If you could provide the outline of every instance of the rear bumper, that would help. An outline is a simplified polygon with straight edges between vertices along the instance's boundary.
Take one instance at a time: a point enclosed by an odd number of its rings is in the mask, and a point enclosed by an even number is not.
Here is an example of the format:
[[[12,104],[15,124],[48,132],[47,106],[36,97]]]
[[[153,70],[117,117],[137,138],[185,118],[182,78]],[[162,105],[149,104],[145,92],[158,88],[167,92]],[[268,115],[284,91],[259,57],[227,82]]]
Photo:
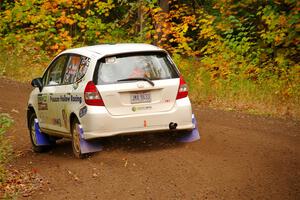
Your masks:
[[[80,122],[83,128],[84,132],[84,139],[91,139],[104,137],[122,134],[128,134],[161,131],[169,131],[169,124],[172,122],[177,124],[176,130],[189,130],[193,129],[191,104],[188,97],[176,101],[175,106],[169,111],[165,112],[161,112],[142,114],[144,113],[139,114],[120,116],[113,116],[109,114],[105,107],[88,106],[88,110],[86,115],[80,118]]]

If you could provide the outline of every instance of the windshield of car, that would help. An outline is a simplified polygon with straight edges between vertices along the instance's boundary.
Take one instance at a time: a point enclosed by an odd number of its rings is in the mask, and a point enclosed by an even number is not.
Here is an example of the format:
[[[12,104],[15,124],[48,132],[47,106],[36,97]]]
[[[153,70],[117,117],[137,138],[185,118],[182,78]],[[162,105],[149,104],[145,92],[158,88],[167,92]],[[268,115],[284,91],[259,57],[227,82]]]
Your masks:
[[[170,62],[165,53],[142,53],[138,54],[129,54],[121,55],[106,57],[101,59],[99,64],[96,69],[95,73],[95,77],[97,84],[107,84],[114,83],[126,80],[139,80],[142,78],[146,78],[150,80],[158,80],[165,79],[178,78],[178,73],[172,63]]]

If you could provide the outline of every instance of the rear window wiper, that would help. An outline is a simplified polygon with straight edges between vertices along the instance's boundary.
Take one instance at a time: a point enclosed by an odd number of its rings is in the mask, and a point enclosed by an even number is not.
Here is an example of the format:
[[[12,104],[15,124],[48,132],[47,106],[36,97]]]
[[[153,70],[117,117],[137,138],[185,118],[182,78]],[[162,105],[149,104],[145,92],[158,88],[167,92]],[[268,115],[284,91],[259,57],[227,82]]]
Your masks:
[[[129,78],[117,80],[118,82],[127,81],[140,81],[138,80],[146,81],[153,86],[155,85],[153,81],[146,77],[137,77],[133,78]]]

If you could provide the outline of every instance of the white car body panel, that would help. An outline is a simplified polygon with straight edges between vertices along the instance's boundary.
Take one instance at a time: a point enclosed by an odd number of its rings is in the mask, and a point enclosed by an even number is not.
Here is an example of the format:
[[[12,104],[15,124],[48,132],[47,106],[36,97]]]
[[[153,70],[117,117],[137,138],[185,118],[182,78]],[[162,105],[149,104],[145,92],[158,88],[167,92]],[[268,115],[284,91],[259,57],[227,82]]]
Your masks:
[[[155,84],[155,86],[151,86],[148,82],[143,81],[114,84],[104,85],[98,85],[97,87],[104,101],[106,108],[111,115],[130,115],[135,113],[132,109],[135,104],[131,104],[130,99],[130,95],[133,93],[137,93],[140,91],[145,91],[151,94],[151,103],[142,103],[138,105],[145,105],[145,110],[142,111],[145,113],[149,113],[162,112],[171,110],[175,103],[176,99],[177,92],[179,85],[179,79],[169,79],[167,80],[161,80],[153,81]],[[140,88],[137,86],[143,86]]]
[[[85,75],[78,83],[63,85],[45,86],[41,93],[37,87],[31,92],[28,105],[33,108],[37,115],[39,122],[42,131],[52,135],[57,135],[65,137],[70,137],[70,116],[74,114],[81,124],[84,131],[84,139],[92,139],[121,134],[138,133],[156,131],[168,131],[170,122],[178,123],[177,130],[190,130],[193,128],[191,103],[188,97],[176,100],[176,97],[179,85],[179,78],[163,80],[154,80],[155,86],[150,85],[147,81],[124,82],[116,84],[96,85],[103,99],[105,106],[94,106],[86,105],[84,98],[84,90],[88,81],[93,80],[94,71],[98,60],[108,55],[137,52],[166,52],[155,46],[144,44],[118,44],[116,45],[100,45],[67,50],[59,54],[56,58],[63,54],[78,54],[90,58],[89,66]],[[149,91],[151,94],[151,103],[130,104],[130,94],[139,91]]]
[[[178,100],[173,108],[167,112],[145,113],[138,112],[134,115],[114,116],[110,115],[104,107],[88,107],[88,111],[87,115],[81,118],[81,122],[85,125],[85,139],[90,139],[128,133],[148,132],[155,131],[165,131],[169,130],[169,123],[173,122],[178,124],[177,130],[189,130],[195,127],[190,120],[192,114],[191,105],[188,97]],[[142,105],[139,107],[143,107]]]

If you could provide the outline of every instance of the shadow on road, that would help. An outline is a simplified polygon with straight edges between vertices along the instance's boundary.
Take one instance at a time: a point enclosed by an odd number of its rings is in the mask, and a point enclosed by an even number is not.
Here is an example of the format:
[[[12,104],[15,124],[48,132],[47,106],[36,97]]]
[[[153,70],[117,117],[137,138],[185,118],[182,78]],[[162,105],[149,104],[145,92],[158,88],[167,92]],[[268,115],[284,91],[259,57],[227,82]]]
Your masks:
[[[134,135],[121,135],[110,137],[100,139],[101,143],[104,146],[103,151],[109,152],[117,150],[125,151],[130,152],[135,152],[140,153],[138,152],[153,151],[158,151],[162,149],[166,149],[179,148],[184,144],[179,142],[176,140],[180,137],[181,133],[175,132],[162,132],[160,133],[150,133],[139,135],[138,134]],[[58,140],[57,143],[47,154],[49,154],[60,157],[68,157],[73,156],[72,152],[71,141],[64,139],[62,140]]]

